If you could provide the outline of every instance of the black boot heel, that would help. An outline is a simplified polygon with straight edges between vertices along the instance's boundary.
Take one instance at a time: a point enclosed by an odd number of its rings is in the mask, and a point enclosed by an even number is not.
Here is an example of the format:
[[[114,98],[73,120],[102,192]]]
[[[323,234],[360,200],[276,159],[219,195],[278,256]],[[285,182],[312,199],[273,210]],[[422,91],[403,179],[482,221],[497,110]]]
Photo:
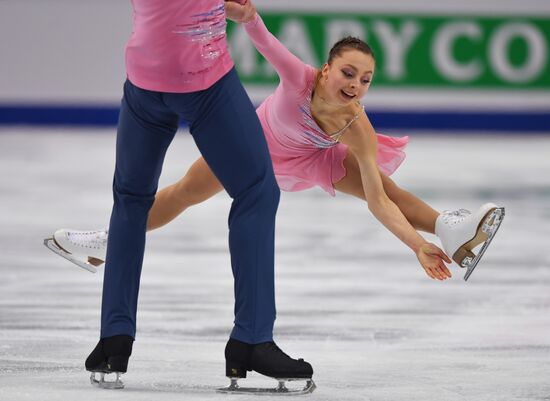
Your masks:
[[[230,378],[246,378],[247,376],[247,372],[246,368],[244,368],[238,363],[237,363],[230,361],[226,361],[226,376]]]
[[[111,372],[115,372],[126,373],[128,364],[129,357],[125,356],[112,356],[107,358],[107,370]]]

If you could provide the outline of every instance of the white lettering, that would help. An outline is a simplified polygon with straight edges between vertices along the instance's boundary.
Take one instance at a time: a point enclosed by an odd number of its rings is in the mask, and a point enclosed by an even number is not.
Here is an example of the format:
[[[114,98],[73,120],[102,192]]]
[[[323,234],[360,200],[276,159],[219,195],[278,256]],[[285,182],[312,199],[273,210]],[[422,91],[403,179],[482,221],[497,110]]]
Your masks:
[[[306,28],[303,22],[295,19],[290,19],[282,25],[281,29],[277,35],[279,39],[284,46],[305,63],[314,66],[318,66],[318,61],[313,50]]]
[[[243,75],[252,75],[256,73],[257,63],[257,54],[254,46],[245,30],[243,25],[239,24],[232,32],[232,34],[228,39],[228,45],[235,64],[239,66],[239,72]]]
[[[477,24],[469,22],[459,22],[455,23],[451,23],[442,27],[435,37],[435,42],[432,48],[432,58],[435,64],[442,74],[447,78],[454,81],[471,81],[478,77],[482,71],[482,63],[478,60],[473,60],[468,63],[459,63],[454,59],[452,54],[453,44],[457,38],[463,36],[475,40],[480,39],[482,35],[480,27]]]
[[[496,31],[492,37],[489,44],[489,59],[496,74],[500,76],[503,80],[514,83],[524,83],[538,78],[546,66],[547,60],[547,45],[543,36],[540,31],[533,26],[523,23],[515,23],[505,25]],[[509,58],[510,42],[516,38],[520,38],[524,40],[528,48],[528,54],[525,63],[520,66],[516,66],[512,65]]]
[[[405,21],[399,32],[394,31],[389,23],[377,20],[374,24],[374,30],[381,42],[384,52],[384,72],[390,78],[396,80],[405,77],[406,66],[405,65],[407,53],[415,39],[419,34],[421,29],[417,23],[413,21]]]

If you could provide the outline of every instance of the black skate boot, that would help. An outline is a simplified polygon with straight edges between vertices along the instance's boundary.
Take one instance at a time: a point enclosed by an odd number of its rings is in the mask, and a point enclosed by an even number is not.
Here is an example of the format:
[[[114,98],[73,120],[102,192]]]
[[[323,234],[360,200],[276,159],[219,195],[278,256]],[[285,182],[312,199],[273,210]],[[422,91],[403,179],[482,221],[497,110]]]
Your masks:
[[[230,387],[220,389],[217,391],[231,393],[262,393],[285,394],[303,394],[313,392],[316,386],[312,379],[313,371],[312,366],[307,362],[302,359],[293,359],[286,354],[273,342],[262,343],[253,345],[230,339],[227,344],[225,349],[226,365],[226,376],[230,378],[231,382]],[[255,371],[263,375],[276,379],[280,383],[276,388],[242,388],[238,386],[237,380],[241,378],[246,378],[248,371]],[[292,390],[287,388],[285,384],[288,381],[295,381],[298,380],[306,380],[306,386],[302,389]]]
[[[134,339],[130,336],[126,335],[118,335],[101,339],[95,348],[86,360],[85,364],[86,370],[92,372],[90,379],[92,385],[109,389],[120,389],[124,387],[123,383],[120,379],[120,375],[127,372],[128,360],[131,354]],[[105,374],[116,373],[116,378],[114,382],[105,381]],[[99,381],[94,374],[99,373],[100,376]]]

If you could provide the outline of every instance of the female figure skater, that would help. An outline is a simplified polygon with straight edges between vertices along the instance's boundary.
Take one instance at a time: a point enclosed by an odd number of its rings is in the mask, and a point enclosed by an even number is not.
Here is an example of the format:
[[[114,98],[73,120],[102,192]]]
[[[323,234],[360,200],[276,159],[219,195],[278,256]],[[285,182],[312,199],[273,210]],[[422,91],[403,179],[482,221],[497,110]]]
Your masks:
[[[226,17],[243,24],[254,45],[275,69],[280,79],[279,87],[256,109],[267,141],[278,185],[284,191],[299,191],[318,185],[334,197],[336,191],[351,195],[367,202],[369,209],[377,219],[412,250],[428,276],[439,281],[450,278],[451,274],[445,263],[451,263],[450,256],[462,267],[468,267],[467,279],[498,228],[505,211],[493,204],[486,204],[473,214],[463,209],[453,212],[439,213],[417,197],[399,187],[388,177],[404,159],[403,149],[409,138],[392,138],[376,134],[360,102],[370,86],[375,71],[375,58],[369,46],[359,39],[348,37],[337,42],[331,50],[327,61],[320,70],[305,64],[286,49],[267,29],[250,0],[243,5],[226,1]],[[191,206],[202,202],[224,189],[203,158],[199,158],[180,181],[160,191],[148,216],[147,229],[153,230],[166,224]],[[95,231],[80,231],[61,229],[54,234],[55,243],[70,254],[88,257],[88,262],[80,262],[76,256],[61,254],[83,267],[92,271],[105,260],[107,231],[103,230]],[[426,241],[416,230],[438,234],[447,255],[435,245]],[[483,242],[483,249],[476,255],[471,251]]]

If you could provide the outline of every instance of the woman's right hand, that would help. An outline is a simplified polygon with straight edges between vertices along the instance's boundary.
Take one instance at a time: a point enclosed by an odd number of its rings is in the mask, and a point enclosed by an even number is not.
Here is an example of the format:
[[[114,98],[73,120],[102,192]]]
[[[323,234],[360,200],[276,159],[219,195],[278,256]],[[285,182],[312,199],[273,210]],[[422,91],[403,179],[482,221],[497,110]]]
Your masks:
[[[254,6],[250,0],[225,0],[225,10],[226,18],[234,22],[239,23],[246,23],[251,21],[255,18],[256,10]]]
[[[426,272],[431,278],[439,280],[444,280],[451,277],[451,273],[446,266],[445,263],[452,263],[448,256],[438,247],[431,243],[424,243],[418,250],[416,254],[420,263]]]

